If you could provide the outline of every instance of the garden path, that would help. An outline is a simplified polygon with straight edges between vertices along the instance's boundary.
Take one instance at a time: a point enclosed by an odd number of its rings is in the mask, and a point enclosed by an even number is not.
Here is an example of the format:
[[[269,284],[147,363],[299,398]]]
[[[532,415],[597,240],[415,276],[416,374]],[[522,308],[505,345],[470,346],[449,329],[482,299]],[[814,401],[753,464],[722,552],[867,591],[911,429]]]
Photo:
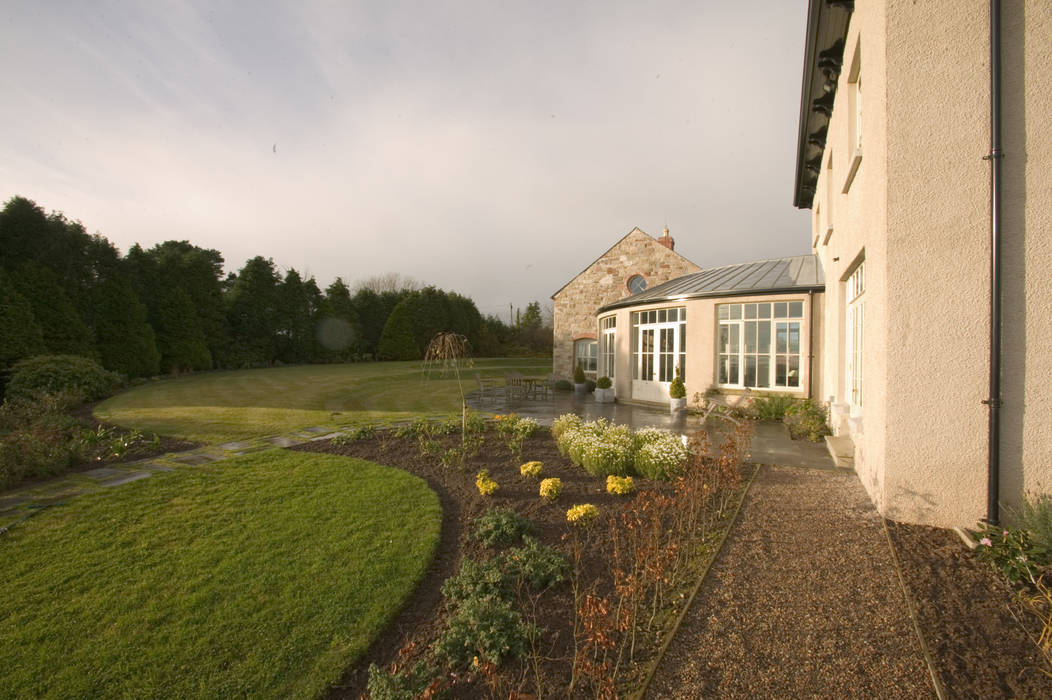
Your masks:
[[[936,696],[925,658],[909,613],[881,516],[875,510],[855,473],[844,470],[762,466],[749,492],[738,519],[656,672],[646,698],[869,697],[914,699]]]

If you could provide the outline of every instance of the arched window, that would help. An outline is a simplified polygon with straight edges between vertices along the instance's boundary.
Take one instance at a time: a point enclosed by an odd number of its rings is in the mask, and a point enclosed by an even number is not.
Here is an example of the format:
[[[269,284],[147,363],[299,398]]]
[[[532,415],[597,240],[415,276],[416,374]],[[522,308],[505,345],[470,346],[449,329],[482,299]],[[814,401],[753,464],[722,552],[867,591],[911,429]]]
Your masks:
[[[574,352],[574,367],[580,364],[585,373],[594,377],[597,371],[597,358],[598,344],[595,339],[583,339],[575,341]]]
[[[630,277],[627,282],[627,287],[632,294],[637,294],[643,291],[647,288],[647,282],[642,276],[637,274]]]

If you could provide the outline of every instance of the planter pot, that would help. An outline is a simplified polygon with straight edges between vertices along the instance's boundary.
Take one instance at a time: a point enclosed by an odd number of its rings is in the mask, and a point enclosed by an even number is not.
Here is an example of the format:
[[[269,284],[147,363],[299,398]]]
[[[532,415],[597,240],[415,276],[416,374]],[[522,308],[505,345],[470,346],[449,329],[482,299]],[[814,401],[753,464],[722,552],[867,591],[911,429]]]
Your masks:
[[[575,395],[580,396],[587,394],[587,383],[575,383],[574,386]]]
[[[686,397],[682,398],[670,398],[670,413],[675,413],[678,411],[685,410],[686,406]]]
[[[604,389],[596,388],[594,391],[594,395],[596,403],[613,403],[615,398],[614,393],[614,387]]]

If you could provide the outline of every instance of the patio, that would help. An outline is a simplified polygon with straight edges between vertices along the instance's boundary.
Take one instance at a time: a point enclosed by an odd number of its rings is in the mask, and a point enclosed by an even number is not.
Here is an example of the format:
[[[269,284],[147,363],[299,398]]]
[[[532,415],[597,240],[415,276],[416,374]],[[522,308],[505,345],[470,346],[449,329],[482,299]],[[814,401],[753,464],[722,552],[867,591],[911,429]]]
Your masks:
[[[571,392],[556,391],[550,398],[534,399],[510,398],[498,387],[486,389],[484,399],[477,390],[467,396],[468,406],[474,410],[505,414],[512,413],[537,420],[542,425],[550,426],[555,417],[568,413],[574,413],[589,421],[604,418],[613,423],[626,425],[635,430],[645,427],[660,427],[688,436],[704,427],[700,415],[689,411],[681,411],[671,415],[667,407],[622,402],[596,403],[591,393],[580,397]],[[775,464],[783,466],[837,469],[825,444],[791,439],[785,426],[776,422],[756,422],[751,444],[751,462],[762,464]],[[709,427],[732,424],[717,418],[710,418]]]

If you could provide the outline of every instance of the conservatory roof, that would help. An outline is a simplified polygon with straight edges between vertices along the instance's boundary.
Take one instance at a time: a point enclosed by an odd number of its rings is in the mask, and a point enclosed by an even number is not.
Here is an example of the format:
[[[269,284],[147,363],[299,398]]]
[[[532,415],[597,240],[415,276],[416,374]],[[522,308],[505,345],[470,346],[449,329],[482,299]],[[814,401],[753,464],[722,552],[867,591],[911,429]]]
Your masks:
[[[824,275],[816,255],[805,255],[736,264],[704,270],[674,279],[601,307],[598,313],[620,308],[694,298],[774,294],[821,291],[825,289]]]

